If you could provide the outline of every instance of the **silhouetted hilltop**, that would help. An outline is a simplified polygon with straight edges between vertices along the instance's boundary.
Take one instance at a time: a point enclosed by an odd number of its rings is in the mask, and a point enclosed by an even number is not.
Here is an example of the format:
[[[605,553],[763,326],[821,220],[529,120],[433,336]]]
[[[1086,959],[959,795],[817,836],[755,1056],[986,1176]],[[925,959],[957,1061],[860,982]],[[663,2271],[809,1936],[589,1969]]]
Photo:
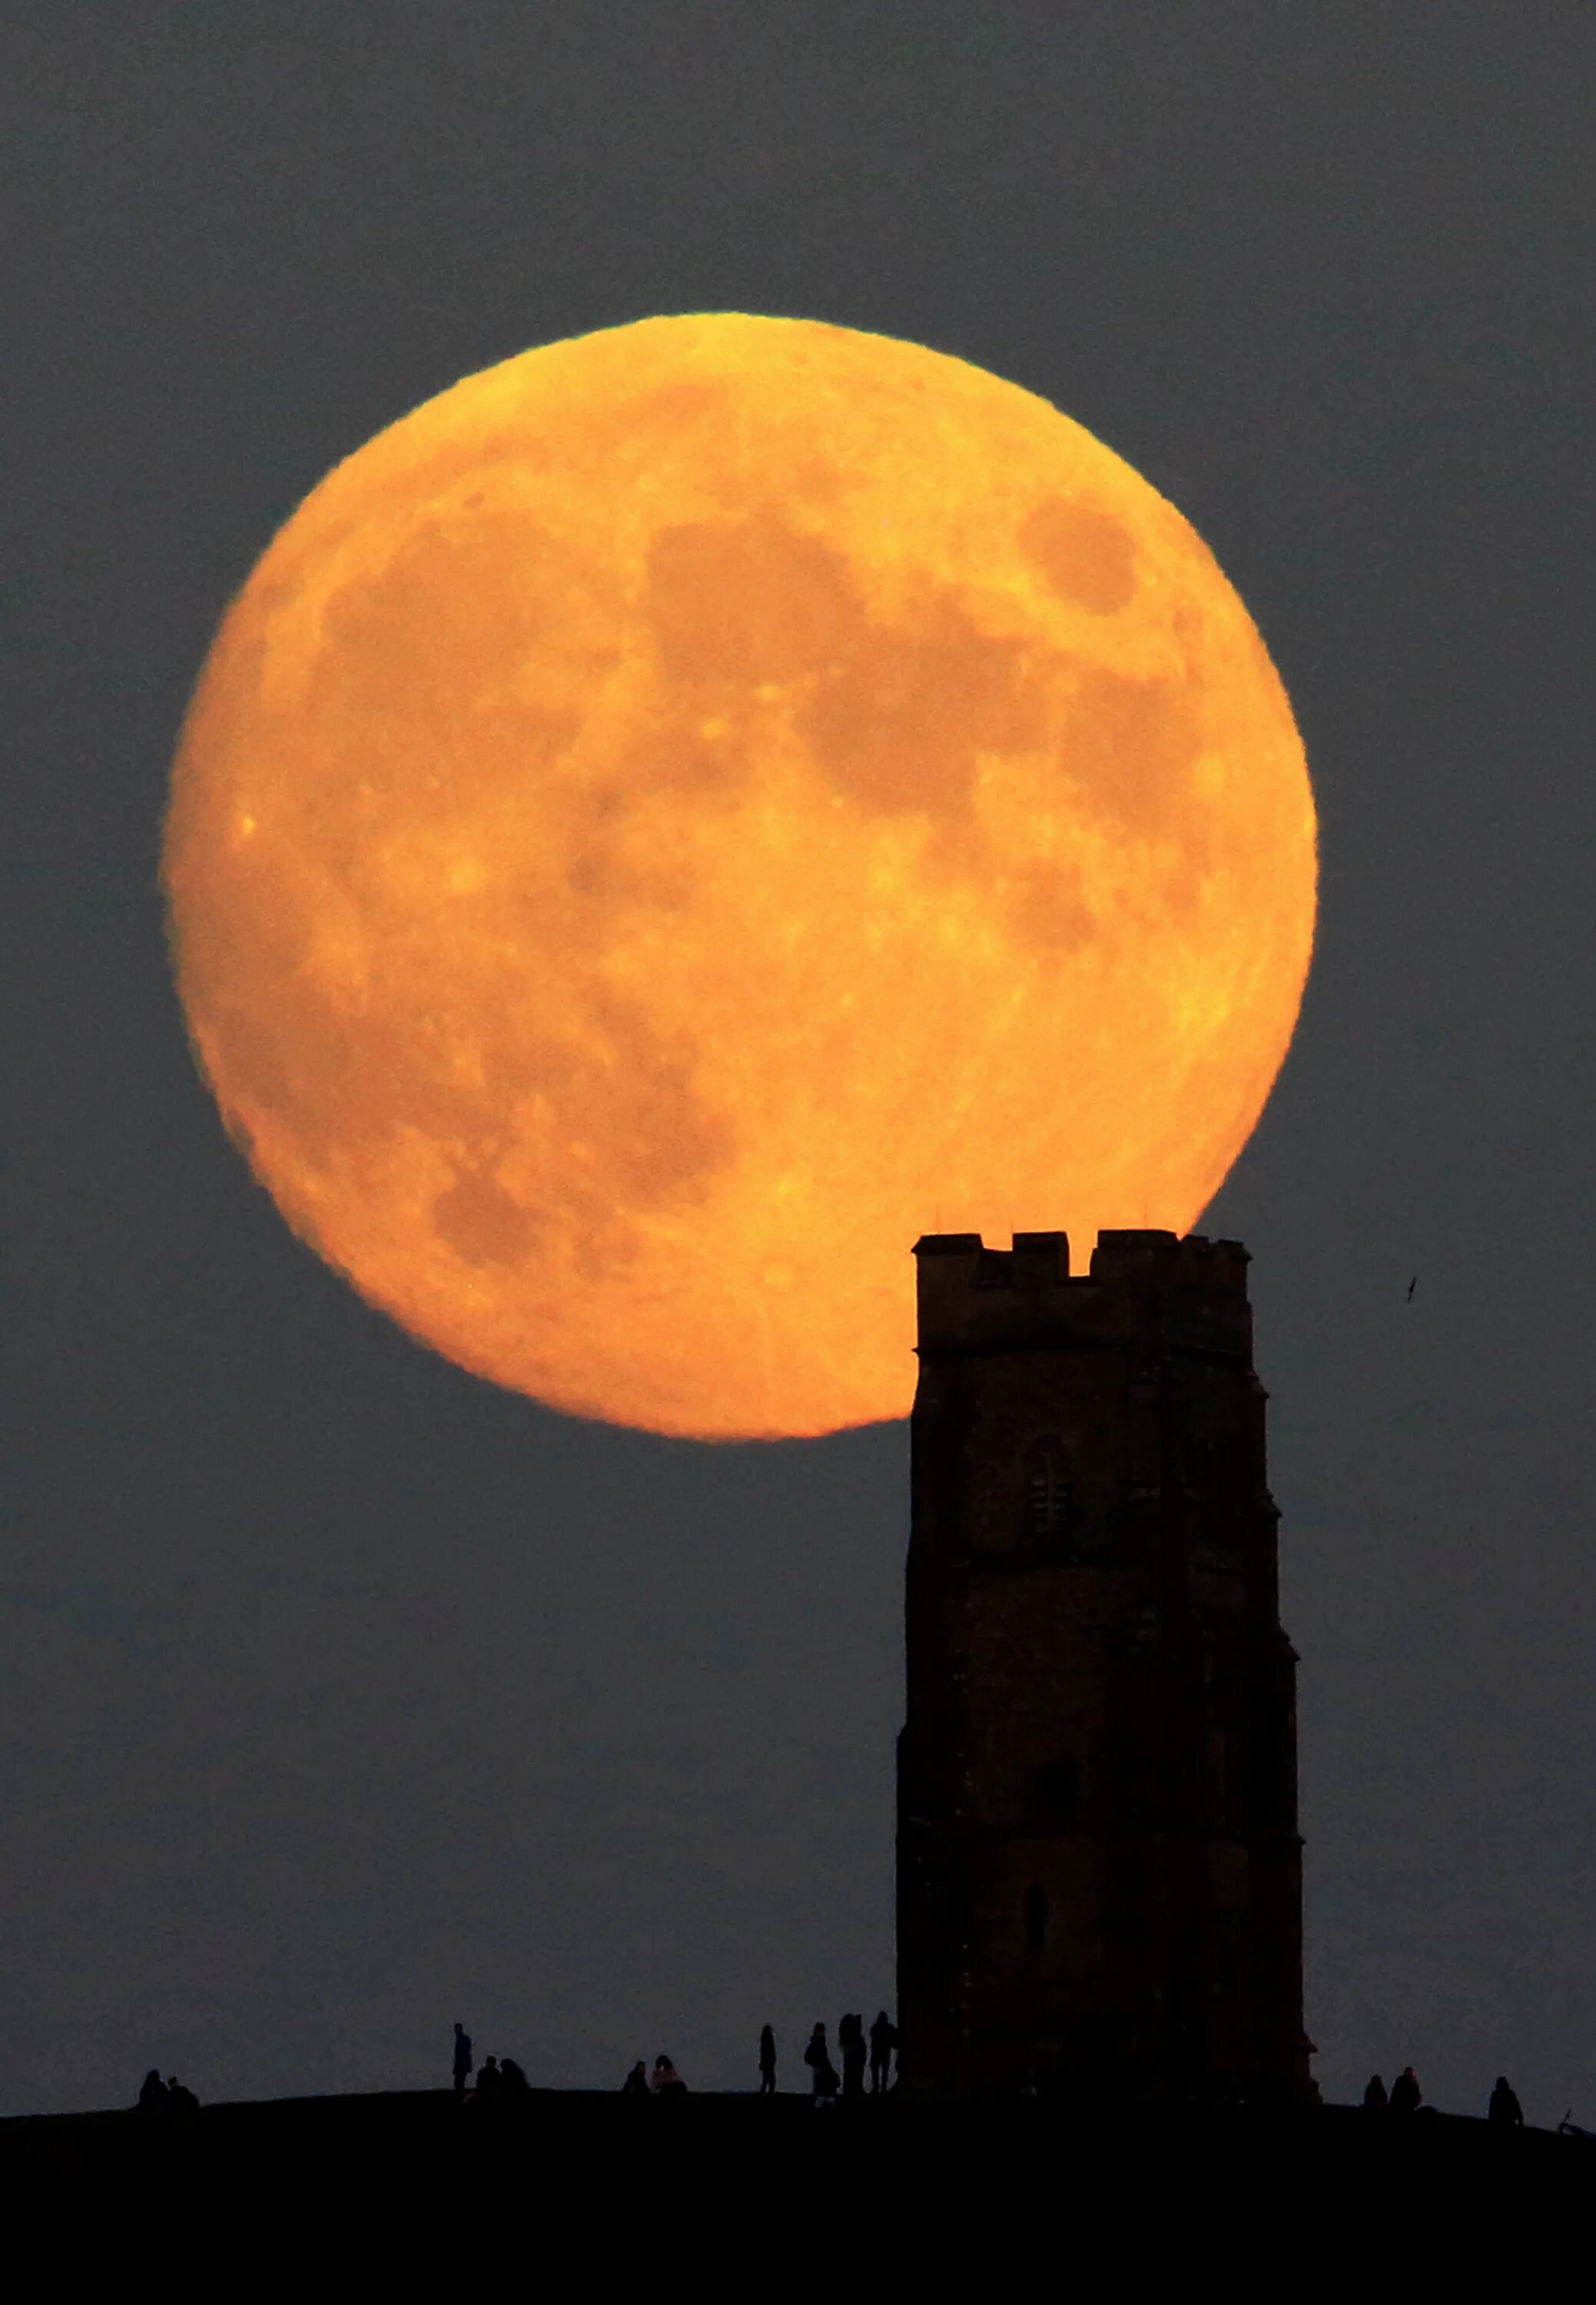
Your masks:
[[[549,2189],[601,2170],[624,2186],[696,2176],[717,2186],[751,2180],[769,2199],[815,2199],[814,2186],[865,2190],[894,2217],[906,2199],[938,2201],[938,2215],[973,2223],[1002,2204],[1020,2216],[1125,2182],[1139,2189],[1182,2182],[1219,2194],[1276,2184],[1336,2215],[1383,2200],[1471,2210],[1509,2197],[1588,2202],[1596,2181],[1596,2142],[1533,2129],[1505,2133],[1479,2120],[1427,2113],[1403,2121],[1337,2107],[1284,2114],[1109,2113],[1089,2122],[1040,2100],[977,2105],[883,2098],[817,2112],[805,2096],[692,2094],[673,2105],[602,2092],[533,2091],[507,2114],[440,2089],[221,2104],[175,2117],[117,2111],[0,2120],[0,2179],[14,2199],[32,2182],[64,2180],[90,2199],[108,2187],[202,2198],[212,2185],[296,2201],[309,2186],[349,2197],[417,2186],[431,2199],[462,2199],[478,2186]]]

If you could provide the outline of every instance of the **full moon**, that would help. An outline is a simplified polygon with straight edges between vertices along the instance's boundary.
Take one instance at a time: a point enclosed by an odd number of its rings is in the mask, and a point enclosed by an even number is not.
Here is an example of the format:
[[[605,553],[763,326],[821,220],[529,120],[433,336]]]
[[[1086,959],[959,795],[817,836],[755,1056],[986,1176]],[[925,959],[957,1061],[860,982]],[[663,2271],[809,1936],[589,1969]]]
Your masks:
[[[1067,1229],[1088,1250],[1099,1227],[1191,1227],[1246,1142],[1288,1047],[1311,949],[1316,826],[1305,759],[1285,693],[1248,612],[1186,519],[1091,433],[1026,389],[923,346],[810,321],[716,314],[652,319],[538,348],[460,382],[378,435],[320,483],[272,542],[224,619],[191,706],[175,765],[164,860],[175,968],[195,1051],[229,1128],[289,1224],[371,1302],[461,1366],[564,1410],[672,1434],[728,1439],[811,1434],[907,1413],[914,1384],[911,1243],[924,1230]]]

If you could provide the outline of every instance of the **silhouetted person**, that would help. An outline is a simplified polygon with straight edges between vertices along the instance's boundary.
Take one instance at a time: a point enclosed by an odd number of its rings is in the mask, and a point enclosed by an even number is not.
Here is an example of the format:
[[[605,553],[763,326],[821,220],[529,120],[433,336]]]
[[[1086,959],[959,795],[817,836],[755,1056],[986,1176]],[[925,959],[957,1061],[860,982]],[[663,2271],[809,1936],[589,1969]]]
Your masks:
[[[811,2068],[813,2100],[817,2104],[831,2103],[836,2097],[839,2084],[838,2076],[832,2063],[824,2023],[816,2023],[804,2054],[804,2061]]]
[[[865,2091],[866,2046],[862,2013],[847,2013],[839,2023],[838,2041],[842,2061],[842,2094],[848,2097],[862,2097]]]
[[[496,2061],[488,2059],[485,2065],[493,2067],[493,2075],[485,2101],[495,2121],[508,2117],[530,2105],[532,2092],[524,2070],[514,2058],[505,2057]],[[478,2074],[478,2096],[481,2102],[483,2074]]]
[[[1422,2095],[1413,2067],[1406,2067],[1392,2086],[1389,2097],[1389,2109],[1391,2113],[1406,2114],[1417,2112],[1422,2102]]]
[[[498,2097],[501,2085],[501,2077],[496,2057],[491,2054],[483,2060],[476,2076],[475,2093],[478,2102],[491,2102]]]
[[[760,2077],[760,2095],[776,2093],[777,2049],[772,2028],[767,2023],[762,2029],[759,2039],[758,2067]]]
[[[656,2096],[661,2098],[683,2097],[687,2093],[687,2086],[669,2056],[661,2054],[656,2058],[650,2085]]]
[[[1388,2096],[1381,2076],[1377,2073],[1371,2077],[1366,2087],[1361,2102],[1363,2111],[1381,2113],[1387,2111],[1388,2106]]]
[[[158,2070],[152,2069],[147,2073],[138,2094],[137,2110],[147,2113],[159,2113],[167,2110],[167,2092]]]
[[[1505,2076],[1498,2076],[1489,2102],[1488,2119],[1491,2124],[1519,2128],[1524,2125],[1520,2102]]]
[[[169,2111],[185,2114],[197,2113],[200,2108],[198,2097],[179,2081],[177,2076],[168,2076],[166,2089],[166,2106]]]
[[[872,2093],[882,2093],[889,2088],[892,2056],[898,2046],[898,2031],[883,2009],[871,2025],[869,2033],[870,2074]]]
[[[644,2061],[639,2059],[629,2071],[622,2085],[621,2093],[628,2096],[647,2097],[650,2094],[648,2077]]]
[[[456,2021],[454,2028],[454,2042],[452,2068],[454,2092],[457,2097],[463,2097],[474,2066],[472,2041],[460,2022]]]

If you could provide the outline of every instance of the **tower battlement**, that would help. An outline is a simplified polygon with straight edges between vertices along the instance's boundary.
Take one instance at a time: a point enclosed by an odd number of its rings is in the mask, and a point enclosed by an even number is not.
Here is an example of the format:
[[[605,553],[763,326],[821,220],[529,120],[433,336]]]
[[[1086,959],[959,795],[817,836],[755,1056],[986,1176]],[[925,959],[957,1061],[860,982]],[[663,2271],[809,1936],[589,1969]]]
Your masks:
[[[924,1236],[916,1245],[919,1351],[1053,1349],[1095,1333],[1117,1336],[1154,1318],[1170,1342],[1250,1353],[1251,1339],[1246,1275],[1250,1255],[1240,1242],[1150,1229],[1100,1231],[1087,1274],[1071,1276],[1069,1238],[1064,1232],[1017,1233],[1010,1249],[988,1248],[978,1233]]]

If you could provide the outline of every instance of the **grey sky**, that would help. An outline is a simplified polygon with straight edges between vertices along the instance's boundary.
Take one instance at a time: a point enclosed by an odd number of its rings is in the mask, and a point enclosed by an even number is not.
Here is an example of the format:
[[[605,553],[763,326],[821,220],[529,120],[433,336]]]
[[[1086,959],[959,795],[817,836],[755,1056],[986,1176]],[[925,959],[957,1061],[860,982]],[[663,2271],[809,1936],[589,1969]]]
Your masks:
[[[0,39],[5,296],[5,1497],[0,1540],[0,2111],[122,2100],[156,2059],[212,2097],[440,2080],[454,2016],[544,2080],[606,2083],[663,2047],[695,2083],[743,2083],[765,2018],[793,2055],[810,2021],[890,1996],[891,1760],[898,1714],[906,1429],[715,1450],[565,1421],[477,1383],[406,1342],[295,1244],[226,1144],[190,1065],[166,974],[154,875],[165,777],[182,706],[223,604],[282,517],[336,458],[449,381],[532,344],[653,311],[734,307],[826,317],[954,351],[1046,396],[1098,432],[1192,517],[1258,617],[1294,699],[1317,782],[1325,855],[1320,947],[1296,1044],[1266,1118],[1208,1222],[1249,1241],[1302,1696],[1310,2021],[1331,2092],[1412,2061],[1438,2102],[1473,2108],[1506,2069],[1534,2120],[1596,2107],[1596,1579],[1592,1559],[1591,494],[1592,15],[1584,4],[844,5],[76,5],[10,11]]]

